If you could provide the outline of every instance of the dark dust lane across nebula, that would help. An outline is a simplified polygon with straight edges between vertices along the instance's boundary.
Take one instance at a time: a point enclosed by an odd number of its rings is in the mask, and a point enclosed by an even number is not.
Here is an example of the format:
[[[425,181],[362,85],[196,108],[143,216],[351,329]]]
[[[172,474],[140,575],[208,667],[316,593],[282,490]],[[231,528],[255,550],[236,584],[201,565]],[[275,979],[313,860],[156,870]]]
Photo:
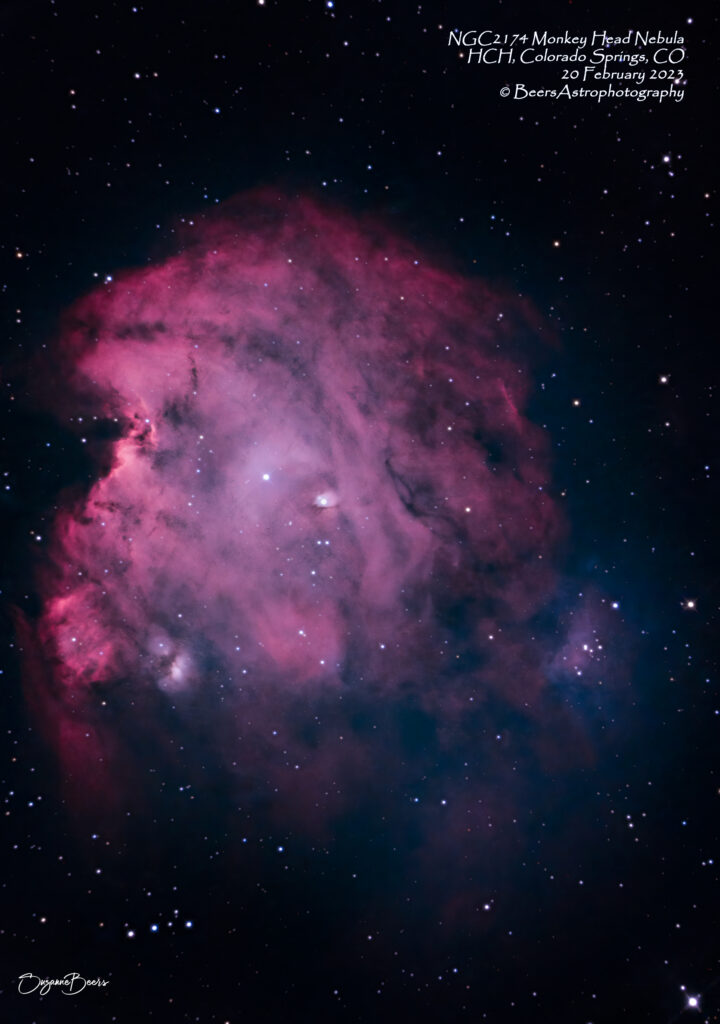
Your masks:
[[[58,756],[70,803],[88,808],[123,790],[140,807],[148,765],[161,776],[183,771],[194,748],[237,791],[234,803],[295,830],[328,834],[334,820],[371,793],[391,790],[419,835],[435,835],[433,850],[468,856],[490,814],[516,815],[525,771],[591,756],[573,694],[590,692],[605,678],[603,601],[575,593],[559,572],[565,523],[550,485],[550,441],[524,414],[531,381],[518,338],[540,347],[539,318],[524,300],[442,267],[379,223],[304,200],[260,192],[229,203],[214,217],[188,225],[177,255],[122,273],[77,302],[64,319],[59,342],[64,379],[54,398],[57,413],[95,448],[100,469],[91,488],[67,493],[54,522],[50,558],[40,569],[43,610],[36,623],[26,687],[29,702]],[[445,820],[423,819],[422,802],[444,807]]]

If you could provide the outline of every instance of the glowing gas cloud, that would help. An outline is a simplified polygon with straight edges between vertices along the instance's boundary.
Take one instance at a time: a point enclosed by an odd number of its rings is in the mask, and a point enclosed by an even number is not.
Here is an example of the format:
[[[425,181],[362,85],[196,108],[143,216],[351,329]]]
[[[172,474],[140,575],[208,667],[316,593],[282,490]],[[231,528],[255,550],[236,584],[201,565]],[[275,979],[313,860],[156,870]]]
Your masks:
[[[64,372],[60,413],[97,453],[99,472],[89,489],[67,495],[54,523],[50,560],[40,572],[45,607],[34,628],[35,657],[27,689],[76,791],[119,785],[138,760],[180,767],[193,744],[247,794],[305,822],[324,822],[354,794],[392,772],[419,772],[424,751],[483,746],[486,728],[498,715],[537,720],[554,664],[574,664],[567,635],[552,620],[558,546],[564,523],[549,489],[549,441],[523,413],[531,381],[519,351],[536,330],[538,317],[521,300],[442,267],[380,223],[266,191],[245,196],[186,228],[179,251],[161,262],[120,273],[77,303],[64,318],[60,342]]]

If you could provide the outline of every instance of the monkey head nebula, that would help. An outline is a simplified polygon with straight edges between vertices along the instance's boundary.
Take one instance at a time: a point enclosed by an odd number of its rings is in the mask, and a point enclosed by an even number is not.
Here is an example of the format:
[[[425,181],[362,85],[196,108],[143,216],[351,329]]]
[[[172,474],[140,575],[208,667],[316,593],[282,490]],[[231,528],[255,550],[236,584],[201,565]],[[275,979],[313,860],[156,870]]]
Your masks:
[[[63,318],[58,344],[62,381],[53,398],[56,413],[93,454],[96,471],[91,484],[62,493],[39,576],[43,608],[33,625],[26,698],[58,758],[63,783],[74,804],[92,806],[110,792],[138,806],[166,778],[222,778],[236,805],[305,830],[323,829],[366,793],[392,790],[398,802],[409,802],[423,778],[427,799],[441,798],[449,783],[431,779],[426,764],[447,754],[447,772],[463,780],[462,806],[448,807],[444,834],[467,833],[467,820],[522,760],[558,763],[584,746],[571,699],[580,684],[590,690],[603,674],[601,602],[585,596],[580,615],[569,606],[559,569],[564,520],[550,486],[550,439],[523,413],[532,381],[522,352],[539,346],[539,318],[524,300],[439,264],[381,223],[301,199],[262,192],[240,198],[184,227],[177,253],[143,267],[121,272],[76,303]]]

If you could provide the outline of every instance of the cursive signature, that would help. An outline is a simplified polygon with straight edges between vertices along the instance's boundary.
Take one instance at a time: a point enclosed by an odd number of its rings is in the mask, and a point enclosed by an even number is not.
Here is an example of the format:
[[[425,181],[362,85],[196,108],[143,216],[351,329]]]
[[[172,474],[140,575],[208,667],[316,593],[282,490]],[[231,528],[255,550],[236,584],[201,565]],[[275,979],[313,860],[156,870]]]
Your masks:
[[[59,988],[64,995],[77,995],[87,987],[103,988],[110,984],[108,980],[100,978],[86,979],[76,972],[67,973],[63,978],[54,979],[41,977],[28,972],[19,976],[18,992],[24,996],[37,992],[41,995],[46,995],[54,988]]]

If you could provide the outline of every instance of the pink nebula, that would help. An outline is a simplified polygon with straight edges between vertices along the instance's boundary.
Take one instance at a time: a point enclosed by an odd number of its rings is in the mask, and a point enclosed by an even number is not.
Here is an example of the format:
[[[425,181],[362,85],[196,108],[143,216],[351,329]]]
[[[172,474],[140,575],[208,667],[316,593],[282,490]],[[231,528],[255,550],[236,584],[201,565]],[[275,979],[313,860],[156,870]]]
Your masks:
[[[89,489],[66,494],[52,530],[51,558],[40,570],[44,609],[33,629],[35,647],[27,693],[58,753],[68,785],[77,794],[130,782],[140,743],[149,744],[158,764],[182,764],[181,748],[203,735],[219,765],[304,820],[325,819],[355,786],[369,785],[389,770],[393,751],[373,752],[354,722],[359,707],[387,722],[388,709],[410,703],[431,719],[439,746],[467,735],[487,700],[532,718],[550,659],[532,624],[553,599],[563,518],[549,492],[549,439],[524,413],[530,382],[522,351],[540,319],[525,301],[439,264],[377,221],[267,191],[246,195],[184,229],[179,252],[160,262],[122,272],[76,303],[64,318],[59,342],[64,376],[55,398],[56,410],[89,444],[101,468]]]

